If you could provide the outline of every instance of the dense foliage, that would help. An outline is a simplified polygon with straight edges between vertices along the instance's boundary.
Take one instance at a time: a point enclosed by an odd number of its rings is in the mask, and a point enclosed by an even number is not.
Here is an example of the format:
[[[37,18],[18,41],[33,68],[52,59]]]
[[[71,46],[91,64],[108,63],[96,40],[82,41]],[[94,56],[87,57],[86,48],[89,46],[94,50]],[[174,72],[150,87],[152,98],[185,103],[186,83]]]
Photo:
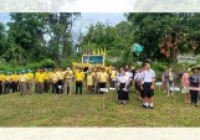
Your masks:
[[[72,55],[77,46],[82,51],[97,51],[102,50],[107,52],[106,63],[109,64],[114,64],[117,66],[123,65],[125,63],[134,63],[140,60],[142,61],[148,58],[153,61],[174,62],[175,65],[177,61],[177,54],[190,52],[199,53],[200,49],[199,45],[200,35],[200,14],[196,13],[126,13],[125,16],[128,21],[122,21],[115,26],[112,26],[98,22],[98,23],[89,27],[86,35],[80,34],[76,46],[72,45],[75,43],[72,37],[72,29],[75,19],[78,23],[77,17],[79,17],[80,13],[10,13],[11,21],[7,24],[8,28],[7,29],[3,23],[0,23],[0,64],[5,65],[9,64],[14,67],[30,65],[30,62],[34,64],[45,62],[46,60],[54,62],[56,66],[66,65],[70,65],[70,62],[76,60],[81,60],[76,58],[82,54]],[[144,47],[144,50],[139,57],[133,52],[133,43],[138,43]]]

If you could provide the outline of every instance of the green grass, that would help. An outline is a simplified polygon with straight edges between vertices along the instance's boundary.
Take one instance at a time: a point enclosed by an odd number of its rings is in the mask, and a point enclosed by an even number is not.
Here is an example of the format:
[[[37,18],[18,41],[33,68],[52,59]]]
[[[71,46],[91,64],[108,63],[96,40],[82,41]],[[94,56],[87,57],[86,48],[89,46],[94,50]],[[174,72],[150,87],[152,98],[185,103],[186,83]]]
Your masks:
[[[135,98],[137,97],[132,91],[130,94],[130,102],[126,105],[119,105],[117,99],[117,95],[115,92],[111,92],[104,95],[105,108],[103,110],[103,96],[95,94],[91,95],[86,93],[82,95],[76,95],[74,94],[71,96],[65,94],[61,95],[45,94],[42,95],[36,94],[21,96],[18,94],[9,94],[0,96],[0,126],[2,127],[27,126],[25,127],[38,126],[62,126],[67,127],[86,126],[90,127],[94,126],[103,127],[143,127],[180,126],[200,126],[200,111],[198,107],[195,107],[189,104],[184,104],[184,98],[182,94],[178,93],[176,95],[175,105],[173,96],[169,97],[161,93],[155,95],[155,107],[153,110],[141,108],[141,103]]]

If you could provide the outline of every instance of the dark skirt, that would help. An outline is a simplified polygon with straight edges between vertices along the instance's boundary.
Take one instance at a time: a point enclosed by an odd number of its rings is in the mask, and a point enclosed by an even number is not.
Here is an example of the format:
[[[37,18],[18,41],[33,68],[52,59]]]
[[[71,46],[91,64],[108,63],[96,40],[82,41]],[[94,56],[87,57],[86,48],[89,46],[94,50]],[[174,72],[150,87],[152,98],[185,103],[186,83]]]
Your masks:
[[[120,83],[118,93],[118,100],[129,100],[128,92],[126,92],[122,89],[124,89],[126,84],[124,83]]]

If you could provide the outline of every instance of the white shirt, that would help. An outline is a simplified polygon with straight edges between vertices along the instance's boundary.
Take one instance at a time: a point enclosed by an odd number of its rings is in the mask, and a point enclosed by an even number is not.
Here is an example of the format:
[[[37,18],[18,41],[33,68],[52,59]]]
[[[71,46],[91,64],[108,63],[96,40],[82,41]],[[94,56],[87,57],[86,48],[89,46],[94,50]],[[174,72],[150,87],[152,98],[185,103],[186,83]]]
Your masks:
[[[141,73],[137,72],[134,77],[134,81],[138,81],[140,78],[140,74]]]
[[[128,72],[130,71],[126,72],[125,71],[126,76],[130,78],[134,77],[133,76],[132,72]]]
[[[143,82],[153,82],[153,81],[155,77],[155,72],[151,69],[149,70],[144,70],[141,74],[141,78]]]
[[[118,82],[121,83],[126,83],[130,80],[127,79],[130,79],[126,76],[119,76],[118,78]]]

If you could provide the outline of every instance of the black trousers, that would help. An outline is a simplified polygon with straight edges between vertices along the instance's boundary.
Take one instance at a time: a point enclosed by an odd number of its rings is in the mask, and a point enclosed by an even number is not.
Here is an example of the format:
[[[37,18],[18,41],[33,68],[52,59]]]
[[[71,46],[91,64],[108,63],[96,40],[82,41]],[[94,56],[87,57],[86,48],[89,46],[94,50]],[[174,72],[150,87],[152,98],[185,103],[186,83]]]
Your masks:
[[[17,92],[17,82],[12,82],[12,90],[13,94],[15,92]]]
[[[190,90],[191,103],[193,103],[197,104],[198,102],[198,91],[196,91]]]
[[[82,93],[83,84],[82,81],[76,81],[76,94],[78,94],[78,90],[81,95]]]
[[[117,82],[112,79],[111,80],[111,88],[115,88],[116,87],[115,84]]]
[[[100,83],[99,84],[99,91],[100,89],[101,88],[106,88],[106,83],[104,82]],[[100,92],[102,94],[105,92]]]
[[[56,89],[57,91],[57,83],[52,83],[52,93],[56,94],[57,93]]]
[[[49,81],[45,81],[44,84],[44,91],[45,93],[49,93],[50,87],[50,82]]]
[[[9,82],[5,82],[4,94],[6,94],[10,93],[11,83]]]

